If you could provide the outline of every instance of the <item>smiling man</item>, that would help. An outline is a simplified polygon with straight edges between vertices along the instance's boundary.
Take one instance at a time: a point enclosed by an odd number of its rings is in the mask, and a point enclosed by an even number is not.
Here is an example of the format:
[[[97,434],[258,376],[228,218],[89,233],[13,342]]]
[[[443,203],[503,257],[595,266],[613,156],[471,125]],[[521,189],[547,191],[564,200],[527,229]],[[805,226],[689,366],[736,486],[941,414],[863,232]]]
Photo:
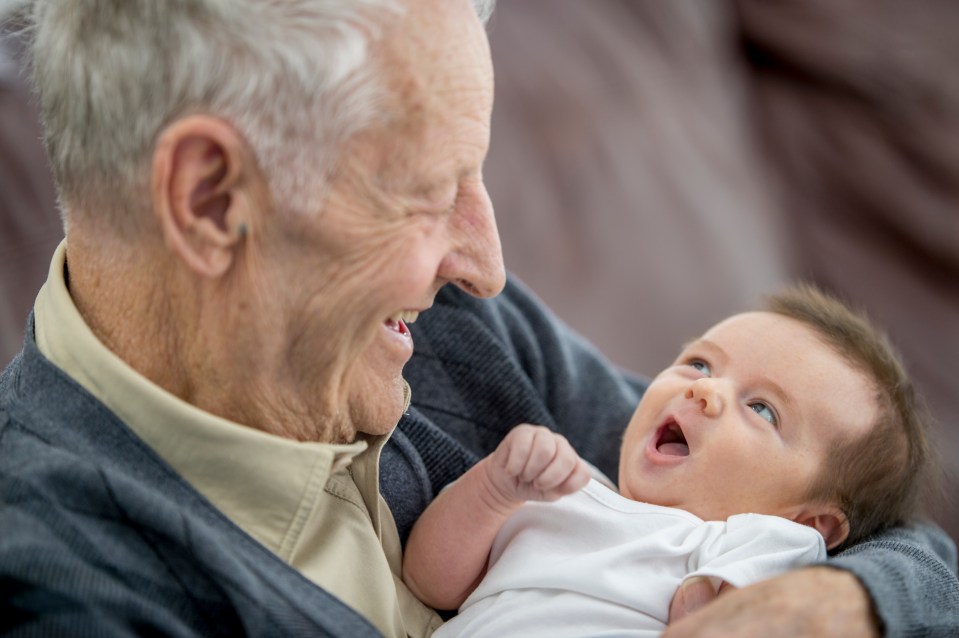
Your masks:
[[[4,622],[40,631],[226,634],[426,636],[441,620],[412,596],[399,580],[400,540],[378,484],[380,450],[410,401],[402,372],[414,349],[408,326],[448,282],[482,298],[497,295],[506,281],[493,212],[482,179],[493,96],[491,61],[482,22],[492,3],[461,0],[330,2],[98,1],[81,3],[50,0],[32,6],[34,70],[67,231],[39,297],[23,357],[3,377],[2,429]]]

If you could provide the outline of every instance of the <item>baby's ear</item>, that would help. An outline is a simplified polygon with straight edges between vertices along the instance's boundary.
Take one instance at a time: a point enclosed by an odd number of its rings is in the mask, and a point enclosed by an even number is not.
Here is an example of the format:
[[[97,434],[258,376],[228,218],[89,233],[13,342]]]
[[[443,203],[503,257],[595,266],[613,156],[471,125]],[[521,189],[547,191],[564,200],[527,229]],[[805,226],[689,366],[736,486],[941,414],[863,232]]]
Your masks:
[[[835,506],[829,505],[809,506],[792,519],[798,523],[812,527],[818,531],[823,537],[828,551],[844,543],[850,532],[848,519],[842,510]]]

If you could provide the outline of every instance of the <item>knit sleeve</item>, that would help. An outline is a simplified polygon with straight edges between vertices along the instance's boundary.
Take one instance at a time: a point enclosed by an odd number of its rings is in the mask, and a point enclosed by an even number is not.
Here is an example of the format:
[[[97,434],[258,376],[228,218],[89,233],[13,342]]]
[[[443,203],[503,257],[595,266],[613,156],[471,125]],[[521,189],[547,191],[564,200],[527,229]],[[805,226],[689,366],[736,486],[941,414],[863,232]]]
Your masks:
[[[876,611],[884,627],[884,636],[959,637],[959,580],[956,575],[957,565],[956,546],[942,530],[932,525],[923,524],[912,527],[898,527],[872,537],[846,550],[828,562],[830,566],[847,570],[857,576],[871,596]]]
[[[491,452],[510,428],[525,422],[549,427],[565,435],[581,455],[615,480],[622,434],[646,386],[644,379],[615,367],[588,342],[560,321],[522,284],[510,277],[503,293],[493,299],[476,299],[449,285],[438,296],[433,309],[423,314],[412,328],[415,346],[413,359],[403,372],[413,387],[413,404],[446,431],[450,432],[480,457]]]

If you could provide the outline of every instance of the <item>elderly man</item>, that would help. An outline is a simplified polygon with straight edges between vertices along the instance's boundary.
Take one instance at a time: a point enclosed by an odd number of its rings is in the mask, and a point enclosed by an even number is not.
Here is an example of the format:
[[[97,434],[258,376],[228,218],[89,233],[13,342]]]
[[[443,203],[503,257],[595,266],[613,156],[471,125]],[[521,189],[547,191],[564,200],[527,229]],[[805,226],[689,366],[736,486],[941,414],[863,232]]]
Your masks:
[[[441,620],[413,597],[398,578],[402,537],[429,500],[519,422],[543,423],[564,432],[583,454],[612,474],[619,432],[643,387],[614,369],[553,319],[521,286],[506,282],[492,210],[481,179],[492,103],[492,70],[481,21],[490,8],[477,0],[365,0],[273,2],[262,0],[36,0],[33,7],[35,76],[68,231],[35,307],[23,351],[0,378],[0,625],[26,634],[428,636]],[[946,625],[930,596],[949,596],[959,589],[945,562],[955,560],[935,529],[898,530],[834,564],[792,573],[765,586],[733,592],[675,626],[675,635],[784,635],[785,628],[810,635],[868,636],[879,630],[864,582],[891,631]],[[695,608],[695,591],[678,593],[675,609]],[[409,322],[435,304],[413,329],[419,346],[414,357]]]

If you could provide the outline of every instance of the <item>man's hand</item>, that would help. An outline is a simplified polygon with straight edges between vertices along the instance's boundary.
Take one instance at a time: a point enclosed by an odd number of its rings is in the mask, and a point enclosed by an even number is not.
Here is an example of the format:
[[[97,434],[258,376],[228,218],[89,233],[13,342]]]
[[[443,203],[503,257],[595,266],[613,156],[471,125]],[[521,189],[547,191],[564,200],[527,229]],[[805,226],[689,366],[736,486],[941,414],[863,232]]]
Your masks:
[[[516,427],[510,431],[491,456],[487,465],[490,482],[497,498],[505,503],[523,502],[529,500],[552,501],[581,489],[588,483],[590,476],[589,468],[564,437],[544,427],[523,424]]]
[[[764,638],[771,636],[790,638],[879,638],[879,632],[868,595],[856,577],[845,571],[824,567],[810,567],[785,574],[742,589],[734,589],[724,593],[715,600],[709,582],[690,582],[688,591],[678,590],[670,610],[670,625],[662,636],[668,638]],[[706,605],[695,611],[697,605]]]

